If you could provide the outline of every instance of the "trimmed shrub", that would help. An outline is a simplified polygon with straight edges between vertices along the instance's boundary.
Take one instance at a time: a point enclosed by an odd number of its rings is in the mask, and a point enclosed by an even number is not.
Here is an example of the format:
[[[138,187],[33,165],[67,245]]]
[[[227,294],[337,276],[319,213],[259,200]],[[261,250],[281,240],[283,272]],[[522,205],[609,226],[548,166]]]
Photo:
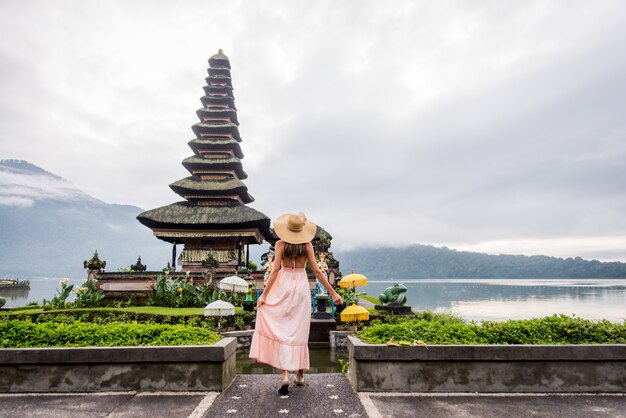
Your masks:
[[[20,320],[0,321],[0,348],[54,347],[122,346],[190,345],[210,345],[218,341],[222,338],[213,331],[206,329],[181,325],[144,324],[132,323],[113,323],[102,325],[77,321],[70,324],[62,322],[42,322],[38,323]]]
[[[46,322],[57,322],[69,324],[78,321],[98,324],[121,323],[132,323],[177,324],[213,329],[217,324],[217,318],[205,317],[201,315],[168,315],[118,310],[107,308],[96,308],[94,309],[71,309],[30,313],[11,312],[5,315],[0,315],[0,322],[8,320],[25,320],[37,323]],[[254,318],[254,312],[236,312],[235,317],[222,317],[222,327],[235,327],[239,329],[251,324]]]
[[[626,321],[620,324],[605,320],[595,321],[564,315],[554,315],[549,317],[526,320],[511,320],[504,322],[483,321],[479,323],[473,322],[467,323],[454,317],[447,318],[436,316],[431,319],[412,319],[395,324],[378,322],[366,327],[358,332],[359,339],[372,344],[385,344],[392,338],[398,342],[412,342],[419,339],[427,344],[594,344],[626,344]]]

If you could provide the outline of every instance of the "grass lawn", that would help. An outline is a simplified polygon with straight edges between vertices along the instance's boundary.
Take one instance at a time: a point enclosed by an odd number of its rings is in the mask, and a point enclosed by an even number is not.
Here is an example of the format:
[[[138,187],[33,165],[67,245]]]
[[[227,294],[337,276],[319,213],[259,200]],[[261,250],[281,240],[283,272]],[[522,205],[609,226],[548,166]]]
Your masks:
[[[379,299],[375,297],[366,295],[359,295],[359,298],[361,298],[367,301],[376,305],[380,305],[381,303]]]
[[[91,308],[82,308],[66,309],[73,311],[85,311],[96,310],[107,311],[130,312],[151,314],[160,315],[178,316],[193,315],[203,315],[204,311],[204,308],[175,308],[152,306],[134,306],[121,308],[113,307]],[[45,311],[41,308],[36,309],[20,310],[11,311],[11,310],[0,311],[0,315],[12,315],[23,314],[44,313],[42,312],[51,313],[65,310],[55,310]],[[234,312],[239,313],[243,312],[243,307],[236,307]]]
[[[34,308],[32,309],[13,310],[7,309],[0,310],[0,315],[9,315],[24,314],[22,313],[28,314],[37,313],[41,313],[43,312],[43,308]]]

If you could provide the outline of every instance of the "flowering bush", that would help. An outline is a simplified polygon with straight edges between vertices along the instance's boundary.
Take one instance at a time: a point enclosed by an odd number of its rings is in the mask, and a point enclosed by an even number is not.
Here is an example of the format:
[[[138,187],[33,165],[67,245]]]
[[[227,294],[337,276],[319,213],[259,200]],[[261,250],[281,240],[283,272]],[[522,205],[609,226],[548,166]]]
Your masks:
[[[181,307],[204,307],[209,303],[220,298],[224,300],[230,300],[229,296],[223,291],[219,289],[211,283],[210,276],[205,276],[203,280],[199,282],[195,282],[192,278],[177,279],[168,277],[168,275],[161,275],[151,281],[148,305],[180,308]],[[235,297],[233,303],[242,304],[240,298]]]
[[[103,292],[97,289],[95,282],[92,280],[83,279],[81,287],[77,287],[74,291],[76,296],[73,306],[79,308],[93,308],[101,306],[101,303],[104,296]]]
[[[43,301],[43,310],[59,309],[63,309],[70,306],[70,304],[67,300],[71,292],[75,285],[68,285],[69,281],[69,278],[63,278],[59,283],[61,286],[61,290],[57,290],[57,295],[55,296],[49,301],[45,299]]]

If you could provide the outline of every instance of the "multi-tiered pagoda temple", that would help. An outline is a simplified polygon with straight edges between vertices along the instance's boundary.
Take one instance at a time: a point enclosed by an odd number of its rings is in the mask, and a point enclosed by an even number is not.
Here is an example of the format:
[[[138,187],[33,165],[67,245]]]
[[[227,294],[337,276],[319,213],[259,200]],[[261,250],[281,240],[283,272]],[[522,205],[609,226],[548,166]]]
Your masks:
[[[207,84],[204,88],[205,94],[201,99],[203,107],[196,112],[201,121],[191,127],[196,137],[188,143],[194,154],[182,161],[182,165],[190,172],[190,176],[172,183],[169,188],[186,200],[141,213],[137,218],[143,224],[150,228],[157,238],[175,244],[185,244],[178,260],[184,271],[204,271],[211,267],[218,273],[231,273],[245,263],[244,250],[250,244],[259,244],[270,235],[270,222],[269,217],[245,205],[254,201],[242,179],[248,178],[240,163],[243,155],[240,145],[241,141],[231,79],[229,59],[220,51],[209,58]]]

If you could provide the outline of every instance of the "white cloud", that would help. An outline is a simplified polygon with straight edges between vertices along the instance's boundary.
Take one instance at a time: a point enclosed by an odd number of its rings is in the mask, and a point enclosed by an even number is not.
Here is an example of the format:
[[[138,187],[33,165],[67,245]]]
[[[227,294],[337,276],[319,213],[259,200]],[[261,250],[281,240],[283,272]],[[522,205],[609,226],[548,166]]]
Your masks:
[[[600,258],[606,261],[621,261],[626,251],[626,235],[619,235],[615,236],[597,236],[535,239],[535,238],[478,242],[452,242],[447,244],[455,249],[492,254],[514,254],[537,255],[546,255],[564,258],[578,256],[588,259]]]
[[[7,206],[25,207],[29,207],[34,204],[34,200],[26,198],[13,196],[4,196],[0,195],[0,205]]]
[[[48,175],[27,174],[16,172],[7,171],[0,169],[0,197],[7,201],[20,202],[31,202],[28,206],[35,200],[45,199],[64,200],[92,199],[67,181],[59,178]]]
[[[484,3],[407,1],[389,3],[280,1],[268,3],[187,1],[180,5],[169,2],[54,2],[21,1],[0,3],[0,154],[26,159],[76,183],[79,188],[101,199],[151,208],[179,200],[166,185],[188,174],[179,163],[191,153],[185,142],[191,139],[209,55],[223,47],[231,62],[250,192],[257,200],[252,206],[273,217],[285,211],[302,210],[333,233],[336,245],[431,243],[499,243],[512,252],[531,251],[525,240],[541,242],[546,253],[596,254],[597,258],[626,260],[621,231],[626,230],[626,122],[623,118],[626,28],[622,22],[626,9],[624,2],[541,1]],[[599,245],[588,253],[587,240]]]

